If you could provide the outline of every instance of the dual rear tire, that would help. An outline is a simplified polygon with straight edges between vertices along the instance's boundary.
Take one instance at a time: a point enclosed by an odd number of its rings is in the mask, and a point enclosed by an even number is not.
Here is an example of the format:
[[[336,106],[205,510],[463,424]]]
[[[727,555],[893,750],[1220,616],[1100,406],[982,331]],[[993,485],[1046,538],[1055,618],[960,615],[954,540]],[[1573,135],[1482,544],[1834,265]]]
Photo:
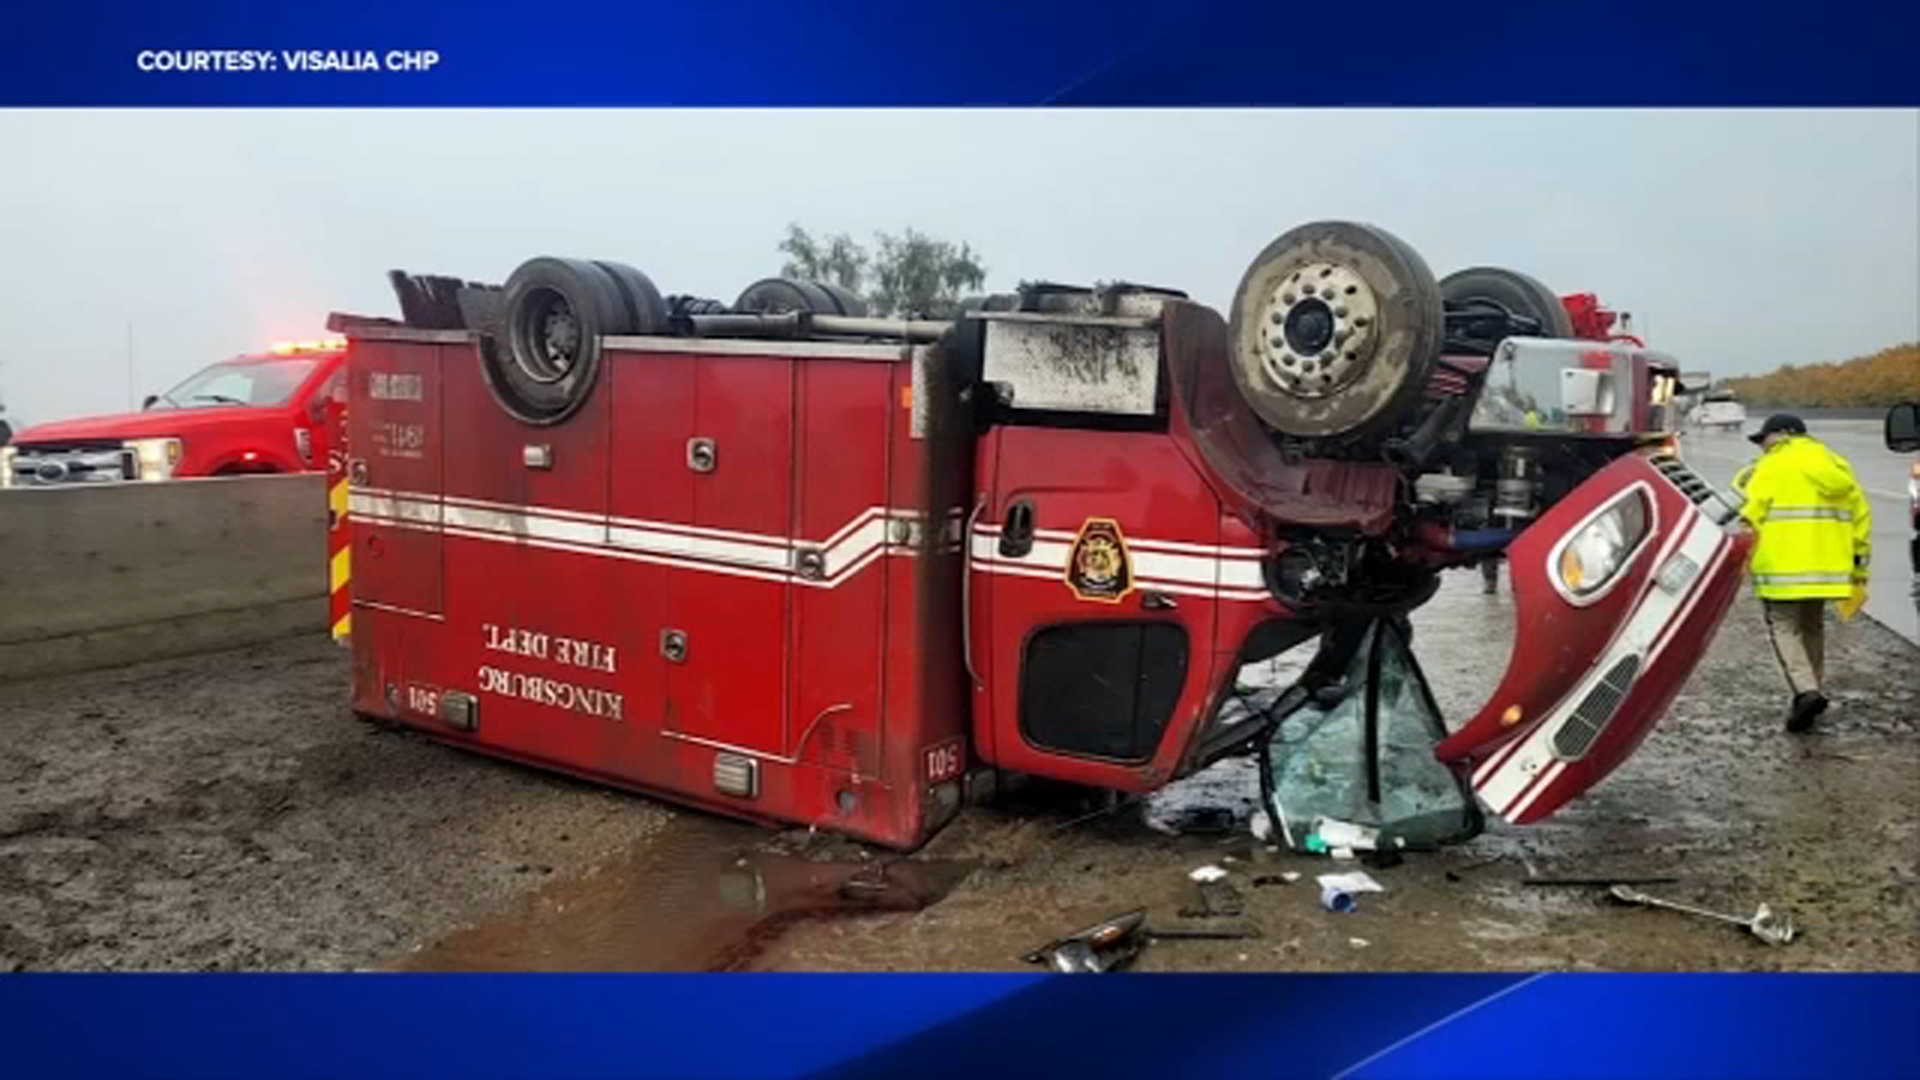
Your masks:
[[[602,364],[603,337],[670,333],[674,314],[648,276],[631,266],[613,261],[539,257],[523,263],[509,278],[483,332],[480,351],[483,374],[498,403],[512,416],[532,425],[556,425],[576,413],[590,397]],[[835,285],[775,278],[757,282],[742,293],[733,310],[745,313],[774,314],[790,312],[859,316],[867,312],[860,297]]]
[[[578,410],[590,396],[601,366],[603,336],[665,333],[668,326],[667,306],[653,283],[639,270],[617,262],[541,257],[524,262],[507,281],[499,309],[499,322],[482,338],[482,372],[500,405],[521,421],[538,425],[558,424]]]

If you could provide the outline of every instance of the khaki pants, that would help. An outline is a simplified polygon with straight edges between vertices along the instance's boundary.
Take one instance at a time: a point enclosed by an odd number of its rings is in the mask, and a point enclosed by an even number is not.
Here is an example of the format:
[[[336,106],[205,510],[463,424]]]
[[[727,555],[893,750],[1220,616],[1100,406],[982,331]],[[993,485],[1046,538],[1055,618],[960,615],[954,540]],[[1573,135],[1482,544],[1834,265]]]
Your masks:
[[[1775,653],[1793,693],[1818,692],[1822,689],[1824,670],[1824,621],[1826,600],[1763,600],[1765,616]]]

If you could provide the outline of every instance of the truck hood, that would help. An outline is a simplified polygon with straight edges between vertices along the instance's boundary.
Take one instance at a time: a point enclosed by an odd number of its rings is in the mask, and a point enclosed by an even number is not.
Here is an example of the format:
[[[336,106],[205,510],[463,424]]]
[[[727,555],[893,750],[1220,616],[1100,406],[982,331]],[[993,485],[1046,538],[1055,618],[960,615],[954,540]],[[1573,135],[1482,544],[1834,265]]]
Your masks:
[[[40,424],[17,432],[12,440],[15,445],[93,440],[110,440],[191,435],[195,431],[249,417],[264,416],[274,411],[270,408],[247,406],[217,406],[204,408],[166,409],[101,415]]]

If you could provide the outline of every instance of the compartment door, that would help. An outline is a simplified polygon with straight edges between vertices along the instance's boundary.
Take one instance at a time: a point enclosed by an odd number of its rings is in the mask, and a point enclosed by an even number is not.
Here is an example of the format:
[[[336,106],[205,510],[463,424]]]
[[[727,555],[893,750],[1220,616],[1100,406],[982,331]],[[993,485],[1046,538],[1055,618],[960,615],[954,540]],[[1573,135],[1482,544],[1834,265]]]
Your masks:
[[[667,661],[665,730],[672,735],[768,755],[784,755],[790,743],[787,688],[791,684],[788,651],[794,469],[793,360],[729,356],[697,357],[693,373],[692,434],[682,460],[667,467],[691,471],[692,525],[667,529],[677,568],[667,579],[667,622],[660,646]]]
[[[861,361],[812,360],[797,366],[795,550],[799,566],[791,597],[792,712],[795,728],[788,754],[804,762],[871,778],[882,773],[884,618],[889,551],[912,551],[906,540],[919,533],[922,523],[908,513],[889,513],[889,440],[893,365]]]
[[[349,511],[353,525],[353,605],[435,617],[443,615],[441,510],[442,470],[441,347],[415,343],[356,340],[350,344],[348,428]]]
[[[1121,790],[1141,790],[1165,781],[1207,710],[1219,576],[1219,504],[1165,434],[1006,426],[993,432],[981,465],[993,470],[991,489],[970,533],[977,684],[975,732],[982,757],[1003,768]]]

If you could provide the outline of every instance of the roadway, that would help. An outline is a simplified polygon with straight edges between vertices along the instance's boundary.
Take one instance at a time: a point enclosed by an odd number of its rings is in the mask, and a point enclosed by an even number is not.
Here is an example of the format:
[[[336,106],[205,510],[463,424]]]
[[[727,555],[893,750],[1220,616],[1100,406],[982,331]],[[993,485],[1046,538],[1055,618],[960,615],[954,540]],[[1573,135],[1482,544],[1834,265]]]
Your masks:
[[[1908,640],[1920,644],[1920,619],[1911,595],[1913,568],[1909,556],[1911,521],[1907,484],[1914,455],[1893,453],[1884,446],[1881,420],[1835,419],[1808,419],[1809,432],[1851,463],[1872,505],[1874,520],[1874,563],[1865,612]],[[1738,470],[1757,456],[1759,451],[1740,434],[1688,430],[1682,437],[1682,457],[1703,476],[1725,490]],[[1746,429],[1756,431],[1765,413],[1756,411]]]

